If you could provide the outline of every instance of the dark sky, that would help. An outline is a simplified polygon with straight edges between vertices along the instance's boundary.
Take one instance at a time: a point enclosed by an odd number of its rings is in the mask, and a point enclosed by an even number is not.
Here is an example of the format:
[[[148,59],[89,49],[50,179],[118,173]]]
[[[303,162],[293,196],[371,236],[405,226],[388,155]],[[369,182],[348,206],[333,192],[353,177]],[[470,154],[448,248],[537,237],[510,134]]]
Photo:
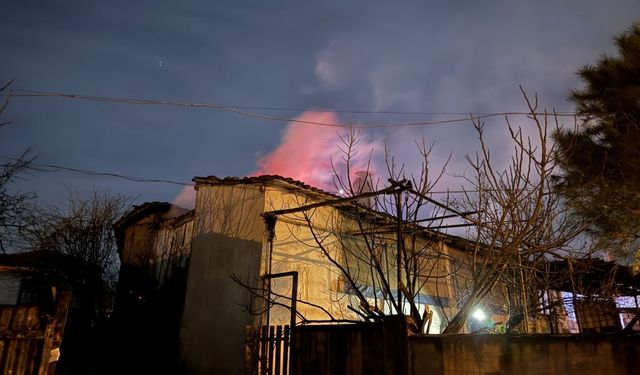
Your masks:
[[[462,112],[520,111],[525,108],[517,85],[538,94],[544,107],[563,111],[573,109],[566,99],[569,90],[580,85],[574,73],[584,64],[595,62],[600,54],[616,52],[611,39],[640,17],[640,4],[637,0],[527,1],[313,1],[176,1],[4,0],[0,2],[0,83],[15,77],[13,88],[105,96],[249,106],[387,111]],[[0,131],[0,156],[16,156],[29,147],[38,157],[38,162],[152,178],[188,181],[195,175],[245,175],[258,170],[257,161],[278,147],[288,124],[213,110],[90,102],[58,98],[14,97],[1,120],[14,122]],[[43,202],[54,204],[64,200],[69,190],[85,193],[99,189],[136,196],[138,201],[175,199],[181,187],[59,172],[36,174],[13,187],[37,192]],[[363,135],[370,143],[380,145],[386,138],[394,151],[410,165],[414,162],[411,145],[420,133],[435,144],[434,161],[442,160],[453,150],[455,160],[449,168],[454,174],[463,169],[462,156],[473,147],[474,134],[468,123],[454,125],[375,129]],[[440,119],[452,116],[337,114],[337,120],[343,123],[392,123]],[[497,143],[505,135],[504,120],[494,120],[491,136]],[[292,118],[302,115],[302,111],[251,111]]]

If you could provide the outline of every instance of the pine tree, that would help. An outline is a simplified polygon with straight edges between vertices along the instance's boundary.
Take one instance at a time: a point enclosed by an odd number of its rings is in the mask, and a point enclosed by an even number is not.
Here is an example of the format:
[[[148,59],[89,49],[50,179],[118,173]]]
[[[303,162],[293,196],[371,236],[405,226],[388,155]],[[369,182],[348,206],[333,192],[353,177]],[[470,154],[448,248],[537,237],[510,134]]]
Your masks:
[[[575,214],[592,222],[591,231],[595,239],[609,251],[622,256],[636,256],[636,261],[640,260],[638,248],[640,241],[640,21],[614,39],[620,55],[614,57],[604,56],[594,65],[584,66],[578,74],[585,84],[583,88],[572,91],[570,98],[576,105],[582,123],[574,129],[560,131],[554,136],[559,145],[559,158],[562,173],[558,178],[557,188],[564,196]]]

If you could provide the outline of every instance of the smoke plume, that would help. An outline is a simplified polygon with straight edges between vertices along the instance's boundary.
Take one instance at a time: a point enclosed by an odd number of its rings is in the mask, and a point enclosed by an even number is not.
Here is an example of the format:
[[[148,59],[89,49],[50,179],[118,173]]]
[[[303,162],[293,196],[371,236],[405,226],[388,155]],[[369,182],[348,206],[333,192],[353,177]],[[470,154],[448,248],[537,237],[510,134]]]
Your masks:
[[[191,209],[195,207],[195,202],[196,192],[194,188],[190,186],[185,186],[174,200],[173,204],[177,205],[177,206],[186,208]]]
[[[339,190],[334,182],[336,172],[344,179],[346,173],[345,154],[340,148],[344,149],[343,139],[347,139],[349,132],[344,129],[291,122],[288,126],[283,135],[279,146],[257,160],[258,168],[250,175],[279,175],[301,181],[315,187],[334,192]],[[374,164],[376,152],[380,152],[383,148],[381,141],[369,141],[365,133],[359,133],[358,138],[357,149],[352,155],[350,166],[352,183],[357,180],[357,173],[368,170],[374,181],[377,169]],[[339,123],[336,114],[332,112],[314,112],[301,113],[297,120],[334,124]],[[195,190],[191,187],[185,187],[174,200],[174,204],[182,207],[193,208],[195,201]]]
[[[274,150],[257,160],[258,168],[252,175],[275,174],[299,180],[316,187],[330,191],[335,191],[336,187],[334,183],[334,166],[339,174],[344,173],[345,167],[344,154],[339,148],[344,145],[341,136],[344,140],[348,135],[348,131],[338,128],[311,125],[292,122],[288,126],[282,138],[281,144]],[[369,168],[371,173],[375,173],[374,165],[368,166],[373,151],[382,149],[381,142],[376,141],[372,142],[367,141],[365,134],[360,133],[357,150],[351,161],[351,169],[353,173]],[[336,114],[332,112],[305,112],[296,119],[298,120],[337,124],[338,120]]]

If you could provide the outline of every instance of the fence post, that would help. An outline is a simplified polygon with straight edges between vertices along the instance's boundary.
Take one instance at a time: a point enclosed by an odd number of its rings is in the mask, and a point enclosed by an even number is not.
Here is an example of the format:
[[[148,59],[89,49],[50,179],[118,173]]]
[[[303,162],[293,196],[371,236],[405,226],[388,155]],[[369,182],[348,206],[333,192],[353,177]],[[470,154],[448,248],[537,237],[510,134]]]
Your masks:
[[[259,342],[260,328],[256,328],[252,326],[246,326],[245,329],[245,375],[256,375],[258,371],[259,351]]]
[[[384,365],[384,374],[393,374],[404,375],[408,374],[409,351],[408,344],[408,335],[407,324],[405,316],[396,315],[386,317],[382,324],[382,330]]]
[[[67,291],[63,291],[57,294],[55,312],[53,317],[47,317],[47,321],[42,348],[42,353],[40,357],[40,362],[38,370],[38,375],[48,375],[50,368],[55,371],[55,365],[50,365],[50,357],[52,349],[54,349],[54,343],[58,349],[60,344],[61,344],[68,311],[71,301],[71,293]]]

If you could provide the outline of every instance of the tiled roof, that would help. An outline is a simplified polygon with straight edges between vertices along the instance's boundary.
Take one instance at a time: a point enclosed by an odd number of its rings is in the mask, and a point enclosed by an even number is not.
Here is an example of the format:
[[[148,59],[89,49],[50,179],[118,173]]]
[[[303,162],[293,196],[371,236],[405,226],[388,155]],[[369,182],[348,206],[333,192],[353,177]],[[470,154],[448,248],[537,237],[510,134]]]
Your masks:
[[[171,203],[154,201],[155,202],[146,202],[140,205],[134,205],[132,209],[128,212],[114,224],[114,228],[118,229],[125,227],[131,223],[140,219],[141,218],[154,212],[165,212],[171,209],[172,205]]]
[[[298,180],[278,175],[260,175],[258,176],[234,177],[226,177],[222,178],[215,176],[199,177],[195,177],[191,180],[198,185],[231,185],[254,184],[267,184],[273,182],[283,182],[308,191],[337,198],[340,198],[340,196],[310,185]]]

